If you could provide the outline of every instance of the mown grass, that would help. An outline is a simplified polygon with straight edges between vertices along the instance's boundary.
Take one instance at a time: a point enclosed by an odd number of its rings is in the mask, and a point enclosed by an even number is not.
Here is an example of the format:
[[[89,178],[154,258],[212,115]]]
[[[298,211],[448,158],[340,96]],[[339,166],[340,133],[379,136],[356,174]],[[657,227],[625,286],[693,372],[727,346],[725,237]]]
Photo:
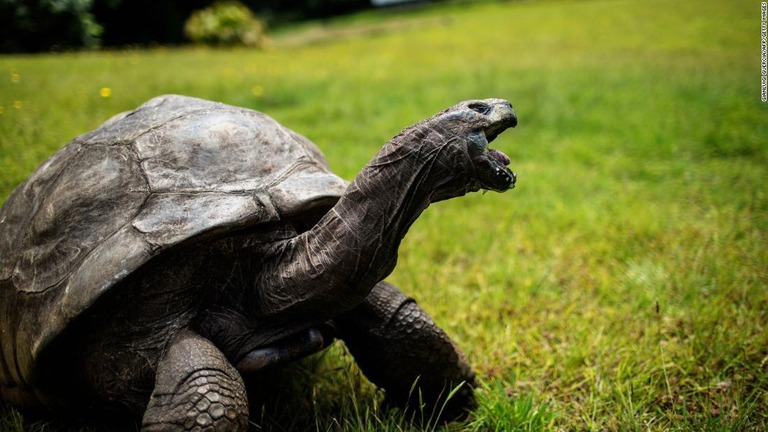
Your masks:
[[[521,125],[493,143],[511,156],[520,183],[507,194],[479,194],[434,205],[417,221],[402,246],[399,264],[390,280],[418,299],[466,352],[480,377],[479,408],[467,422],[450,426],[450,430],[595,430],[756,431],[768,428],[768,252],[766,182],[768,178],[768,106],[759,100],[759,2],[606,0],[488,3],[437,7],[385,15],[370,14],[279,35],[270,51],[175,49],[0,57],[0,200],[47,156],[77,134],[90,130],[112,115],[160,93],[181,93],[261,109],[319,144],[337,173],[349,179],[398,130],[458,101],[484,97],[509,97],[518,111]],[[340,345],[329,352],[291,369],[287,386],[262,413],[262,430],[412,430],[397,414],[380,409],[381,395],[364,380]],[[6,408],[0,430],[20,430],[40,425]],[[103,87],[111,89],[110,98],[99,96]],[[57,423],[44,425],[45,430],[59,430]]]

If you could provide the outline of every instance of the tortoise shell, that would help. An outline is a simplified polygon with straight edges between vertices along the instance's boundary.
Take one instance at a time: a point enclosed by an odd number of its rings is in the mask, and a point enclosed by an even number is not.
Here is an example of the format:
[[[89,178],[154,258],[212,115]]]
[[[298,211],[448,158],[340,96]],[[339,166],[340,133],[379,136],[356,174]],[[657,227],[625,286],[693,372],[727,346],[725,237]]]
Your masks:
[[[28,381],[38,355],[100,296],[151,259],[180,244],[220,235],[238,229],[295,217],[312,210],[332,205],[344,191],[348,183],[331,172],[321,151],[306,138],[286,128],[264,114],[251,110],[183,96],[169,95],[154,98],[130,112],[118,114],[97,129],[76,138],[41,165],[24,183],[17,187],[0,210],[0,331],[4,340],[0,357],[0,387]]]

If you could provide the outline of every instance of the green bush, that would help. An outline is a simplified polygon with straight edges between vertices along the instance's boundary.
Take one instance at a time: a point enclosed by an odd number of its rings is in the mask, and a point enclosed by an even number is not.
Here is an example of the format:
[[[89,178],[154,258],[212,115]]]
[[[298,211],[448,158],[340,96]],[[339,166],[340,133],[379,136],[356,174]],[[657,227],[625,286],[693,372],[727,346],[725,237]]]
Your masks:
[[[244,5],[236,1],[219,1],[207,8],[193,12],[185,25],[185,35],[194,42],[212,45],[241,45],[259,47],[263,47],[266,41],[265,35],[266,31],[264,24]]]
[[[83,48],[99,48],[102,28],[95,20],[91,12],[93,0],[0,0],[0,52],[34,52]]]

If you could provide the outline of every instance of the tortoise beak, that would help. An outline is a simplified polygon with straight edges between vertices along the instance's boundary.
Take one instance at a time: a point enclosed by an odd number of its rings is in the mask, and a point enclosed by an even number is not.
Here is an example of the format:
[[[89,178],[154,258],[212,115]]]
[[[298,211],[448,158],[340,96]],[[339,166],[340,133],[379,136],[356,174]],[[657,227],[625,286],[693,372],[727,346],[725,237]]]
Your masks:
[[[478,168],[477,175],[483,189],[501,192],[514,188],[517,177],[515,173],[508,168],[510,161],[509,157],[501,151],[489,148],[488,144],[495,140],[501,133],[510,128],[514,128],[518,123],[518,118],[510,102],[502,99],[488,99],[479,101],[469,104],[469,108],[483,114],[485,118],[485,125],[481,128],[483,137],[478,137],[483,150],[480,163],[475,164]]]
[[[500,99],[496,99],[489,103],[490,112],[487,115],[489,123],[485,130],[486,137],[489,143],[493,141],[497,136],[509,128],[513,128],[517,126],[518,122],[517,116],[510,102]]]

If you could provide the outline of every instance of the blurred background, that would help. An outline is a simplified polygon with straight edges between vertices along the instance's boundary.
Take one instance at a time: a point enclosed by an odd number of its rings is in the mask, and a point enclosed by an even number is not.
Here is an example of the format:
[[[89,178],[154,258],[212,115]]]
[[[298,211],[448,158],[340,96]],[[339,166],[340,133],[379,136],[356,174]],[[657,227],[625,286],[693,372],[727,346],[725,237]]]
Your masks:
[[[519,125],[492,143],[511,157],[519,185],[505,194],[476,194],[432,205],[414,225],[402,244],[398,265],[390,280],[416,299],[455,340],[478,372],[480,405],[468,421],[451,427],[456,430],[761,431],[768,428],[768,106],[761,99],[761,6],[755,0],[567,0],[384,2],[348,0],[276,1],[0,0],[0,153],[0,202],[46,158],[73,138],[161,93],[179,93],[261,110],[317,143],[338,175],[350,180],[387,140],[404,128],[462,100],[492,97],[509,98],[519,115]],[[420,430],[379,406],[384,396],[364,380],[340,343],[283,383],[278,404],[257,413],[261,430]],[[0,430],[27,430],[37,423],[8,408],[0,412]]]
[[[52,50],[110,48],[130,46],[177,45],[191,40],[200,41],[200,27],[207,26],[207,41],[229,44],[258,45],[244,33],[266,31],[263,27],[278,28],[297,22],[314,19],[325,19],[367,9],[429,3],[423,0],[244,0],[221,0],[214,2],[207,0],[168,0],[164,1],[136,0],[7,0],[0,3],[0,52],[43,52]],[[193,12],[198,12],[197,17],[190,22]]]

